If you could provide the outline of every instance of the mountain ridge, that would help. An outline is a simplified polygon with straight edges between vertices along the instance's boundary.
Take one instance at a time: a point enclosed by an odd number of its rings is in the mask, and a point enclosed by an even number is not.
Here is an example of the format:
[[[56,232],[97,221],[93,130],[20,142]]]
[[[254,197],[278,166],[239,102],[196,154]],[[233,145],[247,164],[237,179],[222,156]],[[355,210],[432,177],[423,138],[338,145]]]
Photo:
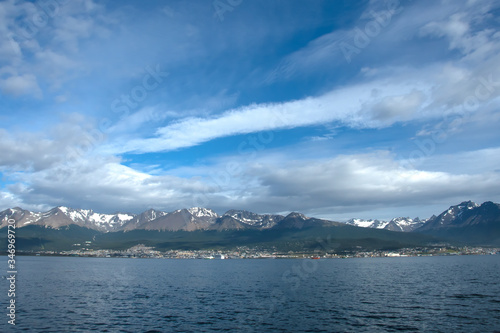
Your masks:
[[[487,201],[480,205],[470,201],[464,201],[458,205],[450,206],[449,209],[436,216],[431,217],[424,225],[414,231],[421,233],[465,243],[490,244],[500,244],[500,204]]]
[[[259,214],[243,210],[230,210],[220,216],[211,209],[199,207],[179,209],[172,212],[165,212],[153,209],[149,209],[139,214],[126,213],[104,214],[97,213],[92,210],[80,209],[75,209],[63,206],[57,206],[46,212],[32,212],[18,207],[6,209],[0,213],[0,229],[8,224],[8,219],[12,218],[16,221],[16,225],[21,228],[30,225],[37,225],[57,229],[73,224],[79,226],[103,232],[129,231],[137,229],[168,231],[223,230],[236,230],[249,229],[262,230],[274,228],[287,228],[291,227],[302,228],[307,225],[315,226],[322,225],[332,225],[332,223],[340,223],[309,217],[297,212],[293,212],[285,216],[276,214]],[[281,223],[286,220],[289,223]]]
[[[141,230],[176,231],[194,231],[213,230],[217,231],[240,230],[274,230],[301,229],[307,227],[324,227],[348,225],[359,227],[405,232],[417,232],[445,238],[451,235],[452,238],[463,240],[474,239],[486,239],[496,242],[500,237],[495,235],[500,232],[500,205],[489,201],[480,205],[470,201],[465,201],[457,205],[451,206],[439,215],[434,215],[428,219],[401,217],[394,218],[389,221],[352,219],[344,223],[309,217],[297,212],[293,212],[287,215],[267,214],[259,214],[244,210],[231,209],[221,215],[208,208],[196,207],[180,209],[170,212],[165,212],[153,209],[149,209],[139,214],[124,213],[106,214],[98,213],[92,210],[76,209],[63,206],[55,207],[46,212],[32,212],[19,207],[9,208],[0,213],[0,228],[5,227],[10,219],[14,219],[18,228],[34,225],[57,229],[71,225],[75,225],[101,232],[111,232]]]
[[[306,250],[318,246],[319,242],[335,251],[342,249],[375,249],[400,248],[433,244],[477,245],[482,246],[500,246],[500,205],[492,202],[486,202],[481,205],[470,202],[462,202],[425,221],[415,218],[396,218],[389,221],[372,220],[364,221],[357,219],[359,226],[309,217],[295,211],[287,215],[258,214],[242,210],[230,210],[220,215],[209,209],[196,207],[167,212],[151,209],[139,214],[122,213],[108,214],[100,214],[90,210],[79,210],[61,206],[52,209],[46,212],[31,212],[18,207],[6,209],[0,213],[0,228],[5,227],[10,219],[16,220],[16,238],[21,249],[28,250],[38,250],[49,249],[56,250],[86,247],[109,248],[122,249],[142,243],[159,248],[199,249],[217,247],[232,247],[244,245],[255,246],[277,247],[283,250]],[[324,244],[324,236],[328,244]],[[5,243],[6,239],[0,241]]]

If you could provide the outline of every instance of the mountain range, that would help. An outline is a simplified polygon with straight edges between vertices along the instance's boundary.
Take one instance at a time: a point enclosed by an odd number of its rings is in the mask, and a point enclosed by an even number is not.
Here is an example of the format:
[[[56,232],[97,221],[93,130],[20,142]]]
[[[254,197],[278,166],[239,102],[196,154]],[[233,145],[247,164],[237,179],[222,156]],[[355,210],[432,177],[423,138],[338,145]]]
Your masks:
[[[242,230],[251,229],[258,230],[292,228],[302,228],[306,226],[331,226],[337,225],[341,223],[307,217],[299,213],[291,213],[286,216],[265,214],[261,215],[243,210],[230,210],[221,216],[209,209],[197,207],[182,209],[171,212],[166,212],[150,209],[140,214],[121,213],[111,214],[103,214],[97,213],[92,210],[76,209],[60,206],[45,212],[33,212],[17,207],[0,212],[0,228],[6,227],[9,219],[14,219],[18,228],[34,225],[57,229],[70,225],[74,225],[102,232],[110,232],[140,230],[177,231],[216,230]]]
[[[359,233],[361,229],[374,230],[364,234],[367,239],[385,238],[387,234],[380,232],[391,231],[391,239],[403,239],[402,234],[418,234],[431,236],[435,239],[469,244],[500,245],[500,205],[492,202],[486,202],[480,205],[467,201],[451,207],[440,214],[427,219],[400,217],[388,221],[352,219],[344,223],[308,217],[296,212],[286,215],[258,214],[243,210],[230,210],[221,215],[209,209],[197,207],[167,212],[150,209],[140,214],[121,213],[111,214],[100,214],[92,210],[76,209],[60,206],[45,212],[32,212],[18,207],[0,211],[0,228],[5,227],[10,219],[15,219],[17,228],[40,228],[57,230],[75,227],[106,234],[106,233],[123,235],[127,233],[145,231],[180,232],[188,232],[185,237],[190,238],[189,233],[197,231],[201,232],[208,231],[228,232],[257,231],[269,231],[277,235],[288,230],[299,230],[311,228],[328,228],[339,231],[348,238],[350,234]],[[342,230],[337,227],[350,227]]]

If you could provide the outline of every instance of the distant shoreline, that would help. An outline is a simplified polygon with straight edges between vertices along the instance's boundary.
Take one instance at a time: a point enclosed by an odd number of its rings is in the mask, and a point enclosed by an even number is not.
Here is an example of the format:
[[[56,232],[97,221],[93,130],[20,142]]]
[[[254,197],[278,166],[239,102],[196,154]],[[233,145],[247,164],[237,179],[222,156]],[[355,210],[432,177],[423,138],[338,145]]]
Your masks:
[[[124,254],[118,251],[110,250],[97,250],[101,252],[78,253],[35,253],[17,252],[15,256],[32,257],[64,257],[83,258],[136,259],[187,259],[210,260],[258,259],[308,259],[312,260],[335,259],[368,258],[390,258],[452,256],[489,255],[500,255],[500,249],[492,247],[466,247],[459,249],[451,249],[445,248],[435,249],[431,252],[425,253],[417,253],[414,249],[410,249],[387,251],[359,252],[340,254],[325,254],[317,255],[309,253],[266,253],[262,251],[258,253],[248,253],[242,254],[231,251],[206,250],[200,251],[173,251],[161,253],[154,251],[154,254],[146,253],[132,253]],[[8,252],[0,252],[0,256],[7,256]]]

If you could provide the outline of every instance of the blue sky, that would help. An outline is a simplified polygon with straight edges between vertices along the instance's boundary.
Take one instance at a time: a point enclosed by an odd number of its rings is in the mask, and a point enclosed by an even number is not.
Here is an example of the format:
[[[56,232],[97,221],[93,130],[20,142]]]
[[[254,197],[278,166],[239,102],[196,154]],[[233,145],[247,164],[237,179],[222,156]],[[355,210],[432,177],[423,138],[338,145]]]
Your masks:
[[[308,215],[342,221],[352,217],[388,219],[398,216],[428,217],[464,200],[500,202],[500,31],[500,4],[490,0],[422,1],[399,0],[361,1],[132,1],[10,1],[0,1],[0,210],[16,206],[39,211],[60,205],[93,209],[99,212],[139,212],[151,208],[168,211],[200,205],[222,213],[230,209],[243,209],[261,213],[284,213],[297,210]]]

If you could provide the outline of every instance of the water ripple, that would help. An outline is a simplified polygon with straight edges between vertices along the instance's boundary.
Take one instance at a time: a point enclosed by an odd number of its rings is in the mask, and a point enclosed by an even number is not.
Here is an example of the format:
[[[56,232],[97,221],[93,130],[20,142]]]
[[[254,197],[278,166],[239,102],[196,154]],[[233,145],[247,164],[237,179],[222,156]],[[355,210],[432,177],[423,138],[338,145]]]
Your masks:
[[[305,262],[301,260],[151,260],[33,257],[20,258],[19,290],[16,328],[21,331],[50,332],[214,332],[218,331],[243,332],[493,332],[500,327],[500,289],[498,269],[500,256],[477,257],[445,257],[382,259],[323,260],[311,271],[298,271]],[[8,332],[1,325],[0,332]]]

